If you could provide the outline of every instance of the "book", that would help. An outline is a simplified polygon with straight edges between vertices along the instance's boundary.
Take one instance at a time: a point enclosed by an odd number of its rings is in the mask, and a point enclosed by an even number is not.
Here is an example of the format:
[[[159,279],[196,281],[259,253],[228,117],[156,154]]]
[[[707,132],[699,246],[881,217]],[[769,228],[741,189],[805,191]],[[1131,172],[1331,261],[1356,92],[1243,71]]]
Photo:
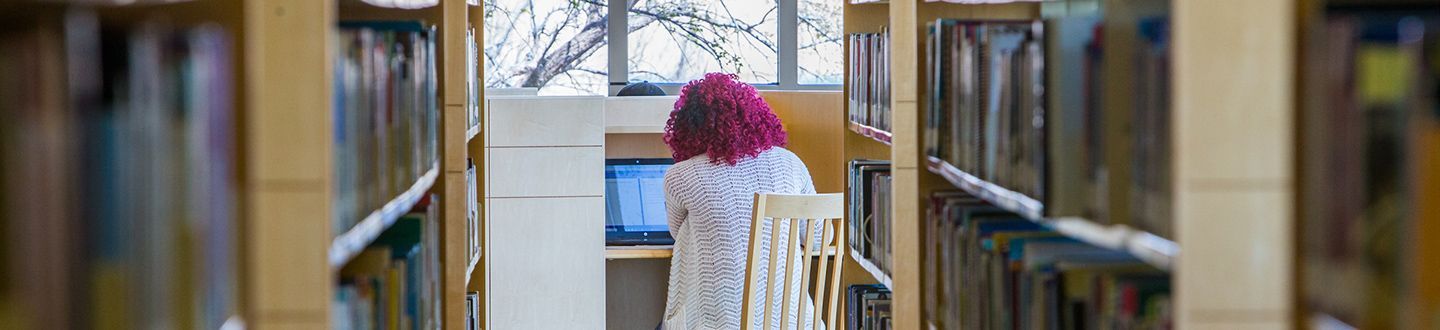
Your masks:
[[[334,231],[337,235],[346,231],[368,215],[410,188],[415,181],[438,164],[437,148],[439,108],[434,29],[419,22],[398,21],[394,22],[346,21],[340,23],[338,49],[335,60],[334,142],[335,172]]]
[[[239,251],[236,244],[239,218],[235,98],[237,74],[233,58],[233,35],[217,24],[202,21],[179,28],[151,15],[136,15],[125,23],[103,24],[93,11],[80,8],[66,11],[42,11],[8,16],[0,29],[0,110],[0,237],[0,244],[7,252],[0,259],[0,302],[23,302],[10,311],[17,319],[0,320],[0,324],[41,324],[56,328],[120,327],[125,328],[217,328],[238,312]]]
[[[928,232],[922,247],[922,307],[925,323],[936,329],[1167,329],[1174,322],[1170,305],[1169,275],[1143,263],[1124,252],[1087,244],[1062,235],[1044,226],[957,191],[940,191],[932,195],[928,215],[923,226]]]
[[[869,260],[884,272],[889,273],[891,256],[891,224],[893,219],[890,162],[858,159],[850,161],[847,191],[849,199],[848,235],[850,246],[859,257]]]
[[[850,122],[886,132],[891,131],[890,78],[890,50],[889,31],[878,33],[855,33],[847,36],[850,64],[847,84],[847,111]]]
[[[341,268],[331,313],[336,328],[389,329],[421,329],[438,327],[441,323],[441,291],[439,255],[443,253],[438,247],[439,212],[434,202],[439,199],[432,194],[384,232],[362,252]]]
[[[1425,246],[1440,234],[1432,225],[1439,217],[1432,206],[1440,189],[1433,174],[1440,163],[1436,150],[1440,121],[1440,64],[1440,10],[1428,7],[1406,10],[1358,5],[1344,8],[1329,8],[1319,23],[1320,29],[1305,40],[1300,121],[1298,234],[1299,298],[1308,318],[1319,316],[1359,328],[1424,328],[1437,326],[1433,310],[1440,300],[1427,286],[1440,280],[1434,271],[1435,249]]]
[[[847,320],[846,329],[860,330],[889,329],[891,310],[891,291],[879,285],[850,285],[846,290],[845,307],[846,305],[845,318]]]
[[[1131,125],[1134,130],[1132,146],[1131,186],[1129,190],[1131,222],[1136,227],[1163,237],[1173,237],[1171,230],[1171,150],[1171,137],[1169,87],[1169,23],[1166,17],[1141,18],[1137,24],[1138,40],[1136,51],[1136,75],[1133,81],[1135,90]]]
[[[1046,113],[1044,25],[1037,21],[974,21],[942,19],[930,23],[928,28],[926,69],[929,85],[924,98],[926,102],[923,149],[929,157],[945,162],[976,177],[1038,200],[1044,200],[1047,180],[1048,158],[1046,127],[1050,115]]]

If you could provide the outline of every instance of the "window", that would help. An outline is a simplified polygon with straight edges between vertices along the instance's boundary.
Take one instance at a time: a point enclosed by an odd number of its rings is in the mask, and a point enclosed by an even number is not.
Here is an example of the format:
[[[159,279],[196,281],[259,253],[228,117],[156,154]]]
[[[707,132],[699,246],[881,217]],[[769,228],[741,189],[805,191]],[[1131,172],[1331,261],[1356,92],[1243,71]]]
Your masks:
[[[628,81],[675,82],[681,83],[702,77],[707,72],[729,72],[738,74],[741,80],[755,84],[772,84],[778,82],[777,72],[776,19],[778,5],[775,0],[637,0],[629,10]]]
[[[834,0],[799,0],[797,15],[797,39],[798,83],[804,85],[816,84],[839,85],[843,80],[843,59],[842,28],[843,2]]]
[[[762,88],[794,89],[809,88],[836,89],[842,80],[841,1],[834,0],[485,0],[485,64],[487,88],[537,87],[539,95],[594,95],[611,93],[627,82],[647,80],[670,88],[710,72],[730,72]]]
[[[538,87],[540,95],[597,95],[606,94],[608,59],[606,35],[608,31],[606,0],[485,0],[485,43],[484,47],[485,67],[485,87],[493,88]]]

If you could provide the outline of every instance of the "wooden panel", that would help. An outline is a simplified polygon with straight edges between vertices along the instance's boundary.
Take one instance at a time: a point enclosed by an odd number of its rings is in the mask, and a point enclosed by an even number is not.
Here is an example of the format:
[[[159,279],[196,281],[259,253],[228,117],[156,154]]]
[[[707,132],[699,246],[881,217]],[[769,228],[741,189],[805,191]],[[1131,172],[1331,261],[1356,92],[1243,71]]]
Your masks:
[[[592,329],[605,322],[605,287],[603,197],[582,197],[578,198],[505,198],[489,200],[490,222],[488,259],[490,264],[489,301],[498,302],[490,306],[488,329]]]
[[[602,196],[604,189],[604,156],[602,147],[554,147],[550,148],[487,148],[487,197],[586,196]]]
[[[663,140],[663,134],[605,134],[605,158],[672,158],[669,148],[665,144]]]
[[[667,297],[669,274],[671,263],[669,259],[647,259],[613,260],[606,262],[606,329],[652,329],[661,322]]]
[[[442,130],[440,134],[441,141],[442,165],[443,170],[447,172],[463,172],[466,168],[466,161],[467,154],[465,150],[467,134],[466,132],[468,128],[466,124],[467,110],[462,106],[446,105],[442,111]]]
[[[331,166],[331,122],[330,118],[332,83],[329,34],[333,20],[332,10],[322,2],[294,0],[269,0],[248,2],[246,26],[254,29],[246,34],[246,86],[255,86],[247,96],[252,110],[247,112],[247,163],[249,178],[264,180],[321,180],[328,177]]]
[[[485,134],[488,146],[599,146],[603,143],[604,121],[603,97],[496,97],[488,100]]]
[[[678,96],[638,96],[636,97],[606,97],[605,102],[605,124],[607,133],[662,133]]]
[[[253,214],[256,220],[251,222],[246,247],[246,263],[249,274],[246,287],[252,289],[246,300],[254,306],[253,311],[258,314],[279,313],[283,314],[310,313],[328,315],[331,288],[334,284],[330,271],[327,252],[330,245],[330,223],[328,215],[330,201],[320,188],[312,192],[270,191],[261,190],[255,197]]]
[[[310,328],[327,328],[333,280],[327,259],[331,231],[331,134],[332,52],[330,39],[336,15],[332,2],[306,0],[261,0],[243,2],[243,55],[245,114],[242,176],[247,182],[244,242],[241,311],[248,319],[262,321],[278,314],[305,324]]]
[[[1173,79],[1174,175],[1177,181],[1174,198],[1177,242],[1185,249],[1174,270],[1178,328],[1205,323],[1204,309],[1289,314],[1294,307],[1293,285],[1293,191],[1292,187],[1295,47],[1297,6],[1293,0],[1261,1],[1219,0],[1202,3],[1182,1],[1173,2]],[[1275,321],[1287,328],[1292,319],[1285,315]]]
[[[1287,180],[1291,177],[1293,104],[1295,48],[1294,1],[1267,1],[1262,3],[1240,0],[1223,0],[1209,6],[1177,5],[1174,53],[1178,55],[1175,62],[1175,149],[1180,150],[1175,159],[1176,178],[1198,178]],[[1219,9],[1234,3],[1234,8]]]
[[[442,177],[444,201],[440,205],[443,211],[442,218],[441,245],[444,252],[441,256],[442,270],[441,279],[443,288],[442,309],[443,324],[446,329],[463,329],[462,325],[465,315],[466,274],[470,255],[469,251],[466,214],[469,209],[465,173],[446,172]]]
[[[788,134],[788,149],[797,155],[806,165],[814,182],[817,192],[843,192],[845,187],[845,172],[844,145],[836,142],[841,140],[846,131],[845,127],[837,124],[845,121],[843,93],[837,91],[807,92],[788,91],[784,92],[769,91],[760,93],[782,121]]]
[[[1191,310],[1210,309],[1264,310],[1286,310],[1290,308],[1289,297],[1291,275],[1288,234],[1291,230],[1289,209],[1275,206],[1289,204],[1293,197],[1288,191],[1258,192],[1217,191],[1213,192],[1190,192],[1180,193],[1186,203],[1178,205],[1177,211],[1191,219],[1204,219],[1179,223],[1179,243],[1186,248],[1176,270],[1176,297],[1183,297],[1186,304],[1181,306],[1182,317]]]
[[[467,87],[467,60],[466,56],[468,49],[466,30],[469,22],[467,18],[468,6],[463,0],[441,0],[442,20],[440,28],[441,42],[437,47],[440,52],[441,62],[440,69],[443,86],[441,90],[444,104],[465,106],[468,102]]]

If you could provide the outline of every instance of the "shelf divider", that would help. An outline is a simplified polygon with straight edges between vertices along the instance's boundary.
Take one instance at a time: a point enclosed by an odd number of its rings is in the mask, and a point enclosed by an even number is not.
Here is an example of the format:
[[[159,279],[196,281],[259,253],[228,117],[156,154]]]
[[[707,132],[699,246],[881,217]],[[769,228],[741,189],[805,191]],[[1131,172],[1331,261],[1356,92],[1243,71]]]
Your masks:
[[[863,136],[868,137],[887,146],[891,146],[893,137],[892,133],[869,126],[861,124],[852,121],[848,123],[850,131]]]
[[[397,196],[379,209],[374,211],[361,221],[344,233],[334,237],[330,246],[328,260],[332,269],[337,270],[362,251],[382,233],[413,207],[426,193],[433,185],[439,173],[438,164],[432,164],[432,168],[423,175],[406,191]]]
[[[880,269],[879,267],[869,260],[860,255],[857,251],[851,249],[850,255],[852,259],[875,278],[888,289],[893,290],[893,286],[891,276]]]
[[[934,157],[928,157],[927,168],[933,173],[945,178],[948,182],[966,192],[1001,208],[1042,224],[1065,236],[1093,245],[1127,252],[1142,261],[1163,270],[1170,270],[1180,252],[1180,246],[1171,240],[1121,224],[1101,224],[1090,219],[1075,217],[1045,218],[1043,211],[1043,205],[1040,201],[978,178]]]

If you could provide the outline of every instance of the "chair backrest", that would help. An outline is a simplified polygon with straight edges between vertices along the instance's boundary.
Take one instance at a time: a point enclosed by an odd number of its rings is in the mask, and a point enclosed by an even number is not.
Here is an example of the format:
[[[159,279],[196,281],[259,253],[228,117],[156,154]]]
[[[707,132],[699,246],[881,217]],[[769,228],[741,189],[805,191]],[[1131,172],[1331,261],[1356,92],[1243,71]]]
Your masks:
[[[795,311],[797,328],[805,326],[804,299],[795,296],[805,291],[806,287],[792,288],[796,274],[802,278],[798,282],[813,289],[814,308],[811,314],[814,329],[822,329],[822,324],[837,328],[842,262],[847,249],[843,248],[846,240],[843,224],[844,205],[842,193],[811,195],[756,194],[749,237],[742,322],[743,329],[750,329],[756,318],[763,318],[763,329],[771,329],[775,323],[783,328],[788,324],[791,311]],[[779,320],[772,320],[771,299],[776,291],[784,293]],[[763,250],[762,246],[769,246],[768,267],[762,267],[756,254]],[[818,271],[813,283],[810,278],[812,259],[819,259]],[[767,278],[764,297],[759,296],[759,278]],[[770,230],[770,239],[766,243],[760,230]],[[785,262],[785,274],[778,274],[776,266]],[[813,239],[817,226],[821,234],[819,242]],[[788,250],[783,261],[778,252],[782,249]],[[758,300],[761,311],[752,310]],[[782,235],[781,230],[787,230],[789,235]],[[823,313],[825,322],[820,322]]]

